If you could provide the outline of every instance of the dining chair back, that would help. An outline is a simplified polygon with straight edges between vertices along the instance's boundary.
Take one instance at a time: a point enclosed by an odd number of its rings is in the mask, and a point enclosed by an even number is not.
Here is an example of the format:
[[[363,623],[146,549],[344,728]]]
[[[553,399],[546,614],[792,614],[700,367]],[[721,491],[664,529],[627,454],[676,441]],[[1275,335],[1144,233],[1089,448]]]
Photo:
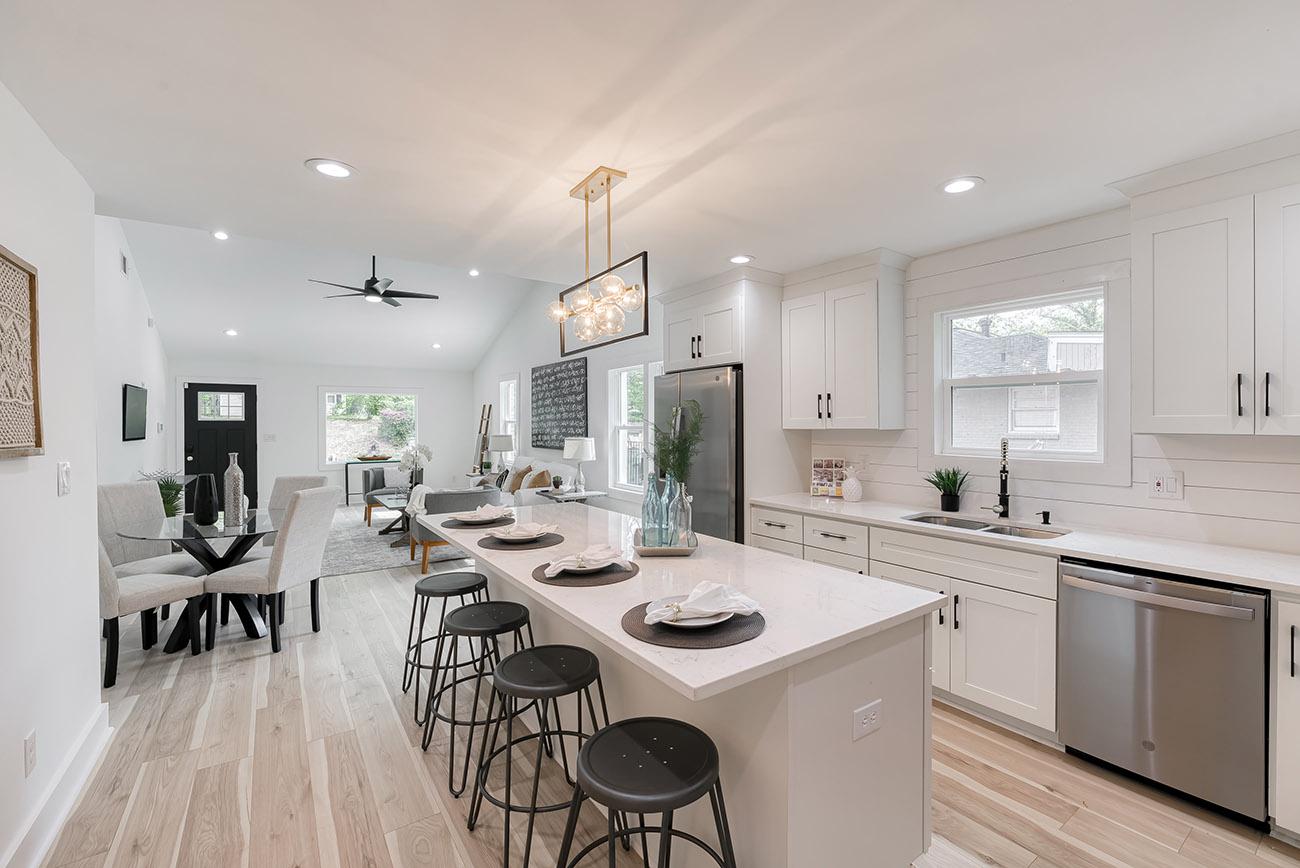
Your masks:
[[[165,541],[127,539],[118,535],[118,530],[145,522],[165,519],[165,512],[157,483],[150,480],[133,482],[98,485],[98,531],[101,543],[112,565],[117,566],[127,563],[171,553],[171,544]]]
[[[323,487],[328,483],[325,475],[303,475],[301,476],[280,476],[275,479],[267,506],[268,510],[282,510],[287,509],[290,496],[295,492],[308,489]],[[269,548],[274,546],[278,534],[272,533],[265,536],[262,541],[263,546]]]
[[[118,606],[120,595],[119,581],[115,571],[114,566],[101,538],[98,547],[99,605],[101,619],[108,619],[118,617]]]
[[[319,487],[295,492],[290,495],[283,521],[279,527],[267,571],[268,593],[275,593],[319,578],[325,549],[336,507],[341,501],[342,491],[337,487]]]

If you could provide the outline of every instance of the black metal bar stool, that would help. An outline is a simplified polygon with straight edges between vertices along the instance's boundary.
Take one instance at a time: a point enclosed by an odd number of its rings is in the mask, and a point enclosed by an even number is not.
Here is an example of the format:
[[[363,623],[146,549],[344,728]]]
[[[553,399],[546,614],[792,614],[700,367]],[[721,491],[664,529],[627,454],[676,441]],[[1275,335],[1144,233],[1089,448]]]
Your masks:
[[[500,638],[504,636],[513,636],[513,653],[534,645],[528,608],[518,603],[507,601],[485,601],[467,604],[444,615],[442,632],[435,646],[434,665],[437,682],[428,695],[421,749],[428,750],[437,721],[448,723],[450,730],[448,753],[448,789],[455,798],[465,791],[476,730],[482,726],[485,733],[492,720],[488,714],[480,715],[480,700],[483,696],[485,678],[490,677],[501,660]],[[468,736],[458,785],[455,780],[457,727],[468,727]],[[458,707],[462,685],[473,681],[473,693],[469,720],[463,720]],[[468,666],[472,671],[462,675],[459,670]],[[466,659],[462,662],[462,645],[466,646]],[[444,711],[444,696],[449,698]]]
[[[536,814],[566,809],[571,802],[537,805],[543,755],[553,755],[553,741],[558,740],[566,781],[574,785],[564,737],[574,737],[580,744],[601,726],[608,726],[609,718],[597,657],[586,649],[565,645],[543,645],[521,651],[499,661],[493,675],[494,690],[489,698],[488,716],[493,722],[490,737],[481,742],[478,766],[466,828],[474,830],[485,800],[503,809],[503,865],[510,866],[510,814],[520,812],[528,815],[523,862],[524,868],[528,868]],[[531,741],[537,741],[529,803],[523,804],[513,802],[513,750]],[[515,737],[515,720],[528,705],[536,705],[539,723],[537,731]],[[493,763],[504,758],[505,788],[500,797],[489,790],[488,780]],[[565,729],[561,717],[559,699],[576,695],[576,729]],[[591,691],[594,683],[599,701],[599,716]],[[506,731],[504,744],[498,744],[503,723]],[[584,702],[590,726],[584,730]]]
[[[737,868],[721,785],[718,750],[710,737],[691,724],[667,718],[647,717],[622,720],[601,730],[584,743],[577,759],[577,779],[557,864],[561,868],[572,868],[597,847],[608,842],[610,865],[614,864],[614,840],[639,832],[644,845],[646,832],[659,834],[658,868],[669,868],[673,838],[688,840],[709,854],[723,868]],[[699,838],[673,827],[673,811],[691,804],[706,795],[710,798],[721,854]],[[589,844],[570,861],[569,857],[583,799],[588,798],[608,808],[608,833]],[[637,814],[641,822],[639,827],[616,829],[617,814]],[[645,814],[662,814],[661,826],[647,826]]]
[[[431,673],[430,689],[433,689],[433,680],[438,661],[436,655],[432,663],[424,662],[423,656],[425,645],[431,643],[435,646],[444,637],[443,624],[451,598],[459,598],[459,605],[465,605],[467,598],[471,603],[489,600],[486,576],[477,573],[460,571],[423,577],[415,584],[403,674],[402,691],[408,693],[413,683],[415,688],[413,722],[423,727],[425,706],[421,702],[421,677],[426,670]],[[425,636],[425,627],[428,610],[434,599],[442,601],[435,633]]]

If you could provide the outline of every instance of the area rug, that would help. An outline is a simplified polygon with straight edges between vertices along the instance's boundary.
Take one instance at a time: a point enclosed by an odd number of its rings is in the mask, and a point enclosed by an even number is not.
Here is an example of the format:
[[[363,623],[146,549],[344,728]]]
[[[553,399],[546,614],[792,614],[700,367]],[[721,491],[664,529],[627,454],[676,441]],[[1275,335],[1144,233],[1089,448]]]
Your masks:
[[[404,544],[396,548],[389,546],[398,537],[394,534],[380,536],[378,532],[397,516],[397,512],[377,510],[372,514],[372,526],[366,526],[362,509],[345,507],[336,511],[323,559],[322,576],[331,576],[418,565],[419,548],[416,561],[409,558],[409,546]],[[466,558],[466,554],[453,546],[441,546],[430,549],[429,558],[431,563]]]

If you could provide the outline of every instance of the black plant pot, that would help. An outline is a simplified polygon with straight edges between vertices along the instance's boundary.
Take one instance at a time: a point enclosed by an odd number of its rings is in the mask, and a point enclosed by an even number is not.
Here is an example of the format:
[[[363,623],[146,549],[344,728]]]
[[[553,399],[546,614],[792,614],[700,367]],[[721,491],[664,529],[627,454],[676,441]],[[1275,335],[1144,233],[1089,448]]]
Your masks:
[[[194,522],[199,525],[214,525],[217,521],[219,508],[215,478],[213,474],[199,474],[195,481],[194,508],[193,507]]]
[[[941,494],[940,500],[941,502],[941,510],[947,512],[955,512],[959,511],[960,505],[960,494]]]

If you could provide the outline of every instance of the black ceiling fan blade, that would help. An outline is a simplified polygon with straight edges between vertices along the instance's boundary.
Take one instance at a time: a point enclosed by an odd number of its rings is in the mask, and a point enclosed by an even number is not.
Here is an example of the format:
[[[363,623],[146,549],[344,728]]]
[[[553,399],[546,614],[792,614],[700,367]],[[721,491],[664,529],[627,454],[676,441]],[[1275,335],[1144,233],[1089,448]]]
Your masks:
[[[402,305],[394,298],[392,298],[390,294],[386,294],[380,298],[386,304],[396,307],[400,307]]]
[[[365,292],[365,290],[361,288],[315,279],[307,279],[311,282],[351,290],[355,292]]]
[[[342,294],[330,295],[322,297],[326,299],[339,298],[355,298],[357,297],[355,293],[346,293]]]
[[[411,298],[428,299],[439,299],[438,295],[409,292],[398,290],[391,290],[385,293],[385,297]]]
[[[387,277],[383,279],[378,279],[375,284],[375,288],[382,292],[392,285],[393,281]]]

